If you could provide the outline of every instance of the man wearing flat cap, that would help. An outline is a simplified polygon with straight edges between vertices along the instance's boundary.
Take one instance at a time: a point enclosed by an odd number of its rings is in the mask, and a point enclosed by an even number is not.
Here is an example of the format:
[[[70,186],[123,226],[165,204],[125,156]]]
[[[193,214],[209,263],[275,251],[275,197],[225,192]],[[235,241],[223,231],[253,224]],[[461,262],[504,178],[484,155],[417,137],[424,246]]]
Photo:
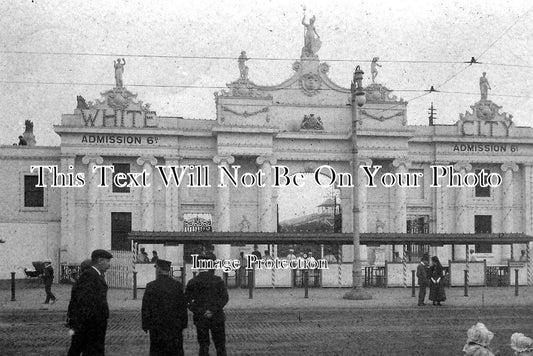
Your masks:
[[[150,332],[150,356],[184,356],[182,330],[186,328],[188,323],[187,306],[183,290],[183,285],[170,276],[171,262],[166,260],[158,259],[155,264],[156,272],[156,279],[146,285],[145,292],[142,301],[142,329],[146,332]]]
[[[107,321],[109,317],[109,309],[107,299],[107,293],[108,287],[104,278],[104,273],[110,268],[110,260],[114,256],[107,251],[101,249],[92,251],[91,258],[91,266],[86,268],[81,274],[78,280],[72,290],[70,303],[68,309],[68,315],[67,324],[73,332],[70,349],[67,356],[77,356],[82,355],[101,356],[105,355],[105,338],[107,326]]]
[[[186,290],[186,297],[189,309],[193,312],[193,318],[197,331],[197,340],[199,344],[199,356],[209,356],[210,337],[209,335],[210,331],[215,347],[217,356],[226,356],[225,339],[225,315],[223,309],[229,299],[226,287],[223,280],[208,270],[200,270],[197,276],[188,282]],[[198,260],[205,260],[209,257],[199,255]]]

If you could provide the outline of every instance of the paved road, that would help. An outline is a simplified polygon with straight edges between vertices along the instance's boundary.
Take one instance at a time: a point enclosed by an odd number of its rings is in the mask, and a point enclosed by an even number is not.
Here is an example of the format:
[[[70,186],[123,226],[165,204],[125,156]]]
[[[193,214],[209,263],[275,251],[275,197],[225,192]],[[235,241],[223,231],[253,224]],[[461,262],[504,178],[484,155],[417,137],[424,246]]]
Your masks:
[[[517,331],[533,335],[533,308],[517,307],[456,308],[449,306],[437,307],[427,306],[422,308],[343,309],[323,308],[307,309],[282,308],[278,309],[230,310],[227,314],[227,343],[229,355],[385,355],[404,356],[427,355],[460,355],[466,336],[466,330],[478,321],[484,322],[495,334],[492,346],[502,348],[502,356],[512,355],[508,346],[510,335]],[[65,355],[69,344],[67,329],[63,327],[64,311],[19,311],[0,312],[0,355]],[[148,337],[140,329],[140,315],[137,310],[112,311],[106,342],[108,356],[148,354]],[[196,355],[198,349],[193,325],[190,320],[189,327],[184,333],[186,355]]]

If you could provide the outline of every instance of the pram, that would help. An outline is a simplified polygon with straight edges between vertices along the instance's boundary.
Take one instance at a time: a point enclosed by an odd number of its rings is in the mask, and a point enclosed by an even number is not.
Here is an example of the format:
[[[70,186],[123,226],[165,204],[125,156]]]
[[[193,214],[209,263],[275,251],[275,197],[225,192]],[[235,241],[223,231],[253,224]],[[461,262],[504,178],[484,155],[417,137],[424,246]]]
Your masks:
[[[36,262],[32,262],[32,264],[34,268],[33,269],[29,269],[25,268],[24,271],[25,275],[29,278],[33,278],[40,277],[44,272],[44,264],[46,263],[39,261],[34,261]]]

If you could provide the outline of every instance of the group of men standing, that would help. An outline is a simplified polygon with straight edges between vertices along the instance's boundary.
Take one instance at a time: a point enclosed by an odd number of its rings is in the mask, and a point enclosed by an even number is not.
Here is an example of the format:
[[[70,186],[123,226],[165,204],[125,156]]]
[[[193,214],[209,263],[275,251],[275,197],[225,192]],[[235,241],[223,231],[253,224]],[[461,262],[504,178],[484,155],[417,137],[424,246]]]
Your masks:
[[[142,303],[142,329],[150,335],[150,356],[184,356],[182,330],[187,328],[188,322],[187,308],[193,312],[193,320],[197,330],[197,339],[200,347],[198,355],[209,355],[210,333],[218,356],[225,356],[225,315],[223,309],[229,299],[226,287],[222,279],[207,270],[200,270],[197,276],[188,283],[184,294],[182,284],[171,277],[171,261],[157,259],[155,266],[157,279],[147,284]],[[72,338],[68,356],[99,356],[105,354],[105,339],[109,309],[107,301],[107,285],[104,278],[104,273],[110,266],[112,254],[104,250],[94,250],[91,255],[91,264],[85,266],[73,288],[67,314],[67,322]],[[199,258],[206,259],[206,255]]]

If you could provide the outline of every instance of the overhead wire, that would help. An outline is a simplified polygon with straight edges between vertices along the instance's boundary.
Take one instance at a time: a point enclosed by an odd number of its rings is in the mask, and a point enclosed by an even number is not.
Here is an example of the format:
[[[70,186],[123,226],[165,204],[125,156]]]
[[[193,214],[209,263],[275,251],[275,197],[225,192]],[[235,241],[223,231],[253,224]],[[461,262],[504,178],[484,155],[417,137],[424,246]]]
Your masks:
[[[112,86],[115,84],[109,83],[100,83],[78,82],[60,82],[36,81],[0,80],[0,84],[17,84],[40,85],[55,85],[78,86],[96,86],[100,87],[105,86]],[[165,88],[201,89],[230,89],[230,87],[218,85],[189,85],[167,84],[128,84],[127,87],[142,87]],[[448,94],[477,95],[480,93],[451,91],[443,91],[437,90],[433,89],[394,89],[393,92],[421,92],[425,94],[428,94],[432,92],[438,92]],[[492,93],[491,96],[526,98],[531,98],[531,96],[524,95],[502,94]],[[268,88],[267,85],[262,87],[254,88],[266,92],[272,91],[264,88]],[[284,90],[289,90],[300,91],[300,88],[284,88]],[[315,91],[329,91],[329,88],[319,88]],[[350,89],[346,88],[347,92]],[[414,98],[409,100],[414,100]]]
[[[0,50],[0,53],[7,54],[49,55],[78,56],[100,57],[153,58],[170,59],[191,59],[214,60],[238,60],[238,57],[230,56],[198,56],[151,54],[137,54],[115,53],[81,52],[63,52],[41,51],[2,50]],[[422,60],[384,59],[380,59],[380,63],[401,63],[424,64],[459,64],[466,63],[463,61]],[[356,62],[371,63],[373,59],[341,58],[323,58],[322,61],[327,62]],[[249,60],[268,61],[297,61],[301,58],[291,57],[248,57]],[[482,64],[489,65],[505,66],[516,67],[533,68],[532,65],[509,63],[493,63],[485,62]]]
[[[432,64],[459,64],[468,63],[468,65],[452,75],[436,87],[432,85],[429,90],[411,89],[395,89],[396,92],[422,92],[422,94],[406,100],[411,102],[432,93],[437,92],[449,94],[470,95],[475,93],[444,91],[438,89],[442,87],[462,73],[474,64],[494,65],[524,68],[533,68],[529,65],[516,64],[479,62],[479,59],[510,31],[514,26],[530,12],[533,8],[532,6],[520,16],[497,38],[477,57],[472,57],[469,62],[459,61],[406,60],[379,60],[383,63],[409,63]],[[0,53],[7,54],[53,55],[82,56],[119,57],[155,58],[174,59],[194,59],[217,60],[235,60],[239,57],[217,56],[194,56],[172,55],[138,54],[102,53],[76,52],[29,51],[0,50]],[[0,80],[0,83],[7,84],[53,85],[71,85],[94,86],[101,86],[104,84],[94,83],[49,82],[39,81],[28,81]],[[226,87],[218,86],[196,85],[132,84],[128,86],[137,87],[170,88],[204,89],[226,89]],[[249,59],[265,61],[286,61],[299,60],[296,58],[255,57],[250,57]],[[338,62],[370,62],[373,60],[359,59],[353,59],[331,58],[323,61]],[[528,96],[505,94],[491,94],[495,96],[501,96],[521,98],[531,98]],[[380,111],[389,111],[403,104],[405,102],[400,102],[387,108],[380,109]],[[298,90],[297,88],[285,88]]]
[[[443,92],[438,90],[440,88],[449,82],[474,64],[481,64],[488,65],[488,63],[482,63],[478,60],[499,41],[504,35],[508,33],[511,28],[513,27],[533,9],[533,5],[520,16],[495,40],[477,57],[471,57],[471,61],[462,63],[468,63],[469,64],[451,76],[442,83],[436,86],[436,88],[432,85],[427,94],[435,92]],[[419,95],[419,96],[409,99],[408,102],[412,102],[426,95]],[[392,109],[398,106],[400,104],[395,104],[397,105],[387,108],[380,110],[382,111],[387,111]],[[518,95],[513,97],[519,97]],[[530,66],[524,66],[527,67],[532,67]]]

